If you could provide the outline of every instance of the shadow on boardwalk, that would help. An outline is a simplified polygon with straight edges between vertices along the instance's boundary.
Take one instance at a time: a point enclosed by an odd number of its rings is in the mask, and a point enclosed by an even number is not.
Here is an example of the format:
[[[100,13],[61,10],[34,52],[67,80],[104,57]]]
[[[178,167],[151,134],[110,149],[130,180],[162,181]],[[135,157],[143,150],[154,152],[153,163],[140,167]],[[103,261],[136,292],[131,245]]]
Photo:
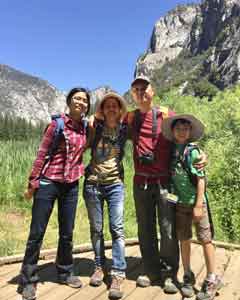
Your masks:
[[[57,300],[99,300],[108,299],[108,280],[104,284],[96,288],[89,286],[89,279],[94,269],[93,252],[86,252],[80,254],[74,255],[75,274],[81,277],[84,286],[80,289],[72,289],[64,285],[57,284],[57,275],[54,262],[54,258],[47,260],[43,260],[39,261],[39,273],[40,279],[37,291],[37,299],[48,300],[46,299]],[[180,293],[173,295],[165,295],[163,292],[159,283],[144,289],[136,287],[136,280],[142,269],[140,255],[138,246],[126,247],[127,273],[127,277],[123,285],[124,295],[123,299],[134,300],[182,300]],[[216,247],[217,272],[223,277],[224,283],[224,288],[220,291],[220,295],[215,299],[220,300],[240,300],[240,286],[239,282],[240,274],[240,250],[232,250]],[[21,263],[15,263],[0,266],[0,300],[10,300],[21,299],[21,297],[16,291]],[[194,244],[192,250],[192,267],[196,275],[197,279],[196,291],[198,291],[205,276],[205,269],[201,246]],[[106,251],[107,257],[107,266],[110,267],[111,261],[111,249]],[[179,279],[182,280],[182,268],[180,268],[179,275]]]

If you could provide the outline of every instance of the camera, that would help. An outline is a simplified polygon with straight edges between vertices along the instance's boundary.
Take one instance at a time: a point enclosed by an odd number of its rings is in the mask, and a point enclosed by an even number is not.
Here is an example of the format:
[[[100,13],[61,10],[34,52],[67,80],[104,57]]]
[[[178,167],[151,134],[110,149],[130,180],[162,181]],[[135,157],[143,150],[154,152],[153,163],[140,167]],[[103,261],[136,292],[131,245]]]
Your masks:
[[[145,165],[149,165],[153,164],[154,160],[154,153],[150,152],[146,153],[145,153],[139,156],[139,160],[141,164]]]

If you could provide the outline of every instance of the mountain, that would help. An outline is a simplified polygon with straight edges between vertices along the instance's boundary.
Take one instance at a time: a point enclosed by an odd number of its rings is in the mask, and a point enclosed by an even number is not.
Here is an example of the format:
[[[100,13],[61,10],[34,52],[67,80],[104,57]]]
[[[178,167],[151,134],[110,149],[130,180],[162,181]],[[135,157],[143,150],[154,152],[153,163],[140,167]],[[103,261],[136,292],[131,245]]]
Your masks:
[[[51,114],[64,111],[66,105],[65,99],[65,95],[47,82],[47,81],[35,77],[16,70],[6,65],[0,65],[0,107],[1,113],[5,115],[21,117],[32,122],[33,124],[42,121],[49,121]]]
[[[50,84],[46,81],[41,79],[16,70],[6,65],[0,65],[0,110],[3,115],[15,116],[23,118],[36,125],[40,121],[48,122],[52,114],[58,113],[66,111],[66,95]],[[112,89],[108,86],[104,86],[95,89],[90,92],[91,96],[91,112],[94,112],[95,103],[108,91]]]
[[[198,4],[191,4],[183,6],[178,6],[167,14],[159,19],[156,23],[153,30],[148,49],[137,60],[135,73],[148,75],[159,85],[167,89],[170,86],[183,84],[185,82],[204,80],[220,89],[227,87],[239,82],[240,78],[240,0],[206,0]]]

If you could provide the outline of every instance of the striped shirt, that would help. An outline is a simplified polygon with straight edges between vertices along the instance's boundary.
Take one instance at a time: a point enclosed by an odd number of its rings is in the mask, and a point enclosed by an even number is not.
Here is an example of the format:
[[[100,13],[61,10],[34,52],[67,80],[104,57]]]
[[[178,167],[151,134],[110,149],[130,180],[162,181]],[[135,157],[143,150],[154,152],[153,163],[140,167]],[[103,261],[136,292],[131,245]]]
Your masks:
[[[71,183],[79,179],[84,174],[84,168],[82,160],[82,156],[86,145],[86,133],[82,122],[78,122],[71,119],[68,115],[62,114],[64,121],[64,126],[63,137],[59,144],[57,149],[50,160],[46,164],[46,156],[53,140],[54,134],[57,124],[55,120],[52,121],[47,128],[40,144],[36,159],[35,159],[29,179],[29,187],[35,189],[39,187],[39,177],[42,175],[54,181],[62,183]]]

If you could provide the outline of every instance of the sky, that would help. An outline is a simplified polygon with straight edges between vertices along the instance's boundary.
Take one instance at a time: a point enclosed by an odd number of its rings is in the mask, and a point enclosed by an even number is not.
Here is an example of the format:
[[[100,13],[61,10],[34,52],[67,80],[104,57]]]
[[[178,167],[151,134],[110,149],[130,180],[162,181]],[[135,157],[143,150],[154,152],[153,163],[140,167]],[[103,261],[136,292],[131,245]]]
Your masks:
[[[120,93],[127,91],[132,80],[137,59],[148,47],[152,31],[157,20],[177,5],[199,1],[179,0],[118,0],[94,0],[24,0],[0,0],[0,64],[5,64],[23,72],[42,78],[62,91],[67,91],[75,86],[82,86],[92,90],[104,85],[109,86]]]

